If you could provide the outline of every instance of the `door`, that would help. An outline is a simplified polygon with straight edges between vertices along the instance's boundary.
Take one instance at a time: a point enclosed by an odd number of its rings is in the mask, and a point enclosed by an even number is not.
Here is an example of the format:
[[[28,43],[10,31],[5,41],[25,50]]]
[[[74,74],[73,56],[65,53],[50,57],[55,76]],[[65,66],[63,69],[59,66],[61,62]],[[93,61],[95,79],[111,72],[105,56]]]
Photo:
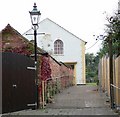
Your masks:
[[[35,71],[33,70],[27,69],[27,67],[33,67],[34,65],[34,61],[30,58],[26,56],[15,53],[2,53],[2,110],[3,113],[8,112],[10,112],[22,110],[30,108],[32,108],[33,107],[29,107],[28,104],[34,104],[35,102],[35,82]]]

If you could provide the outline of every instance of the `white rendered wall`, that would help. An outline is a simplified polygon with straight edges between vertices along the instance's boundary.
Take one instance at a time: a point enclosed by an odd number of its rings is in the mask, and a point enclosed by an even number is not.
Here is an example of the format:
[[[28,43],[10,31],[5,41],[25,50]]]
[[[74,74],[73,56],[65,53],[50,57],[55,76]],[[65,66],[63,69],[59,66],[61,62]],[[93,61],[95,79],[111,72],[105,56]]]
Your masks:
[[[85,43],[83,41],[78,38],[62,28],[49,20],[50,19],[45,19],[45,22],[44,20],[40,23],[39,28],[37,31],[39,33],[43,32],[47,34],[45,35],[38,35],[37,38],[37,43],[38,47],[39,47],[49,52],[56,60],[64,62],[77,62],[76,67],[76,83],[79,84],[83,84],[82,80],[81,80],[83,75],[82,70],[82,54],[81,43]],[[64,47],[64,54],[62,55],[54,55],[54,42],[58,39],[59,39],[63,41]],[[29,36],[23,35],[27,38],[29,38],[29,40],[34,38],[33,36]],[[32,33],[28,31],[27,33]],[[33,34],[33,31],[32,32]]]

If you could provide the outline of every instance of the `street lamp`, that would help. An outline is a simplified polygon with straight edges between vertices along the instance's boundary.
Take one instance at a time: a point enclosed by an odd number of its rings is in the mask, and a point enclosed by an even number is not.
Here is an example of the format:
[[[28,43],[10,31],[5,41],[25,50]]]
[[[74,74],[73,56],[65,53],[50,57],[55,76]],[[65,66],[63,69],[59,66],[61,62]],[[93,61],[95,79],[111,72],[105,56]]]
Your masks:
[[[35,76],[36,90],[36,99],[35,106],[36,104],[36,108],[37,110],[39,106],[38,93],[38,84],[37,71],[37,40],[36,36],[37,38],[37,33],[38,25],[41,13],[39,13],[41,12],[37,10],[36,2],[35,4],[34,2],[33,10],[31,11],[29,11],[31,19],[31,22],[33,26],[34,34],[34,47],[35,61]]]
[[[35,54],[35,62],[37,62],[37,43],[36,39],[38,26],[39,21],[41,13],[39,13],[41,12],[37,10],[36,2],[35,4],[34,2],[33,10],[31,12],[29,11],[31,19],[31,22],[33,26],[34,34],[34,40]]]

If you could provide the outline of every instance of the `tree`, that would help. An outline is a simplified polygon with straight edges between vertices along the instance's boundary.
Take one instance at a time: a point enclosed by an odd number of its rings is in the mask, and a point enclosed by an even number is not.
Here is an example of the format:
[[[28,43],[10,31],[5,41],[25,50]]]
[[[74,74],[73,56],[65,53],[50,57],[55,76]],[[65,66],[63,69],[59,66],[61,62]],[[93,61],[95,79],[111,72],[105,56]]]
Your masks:
[[[109,18],[107,17],[108,24],[106,24],[107,30],[106,28],[107,35],[104,40],[102,44],[102,47],[98,53],[99,56],[101,57],[105,55],[109,52],[109,47],[108,43],[109,45],[109,41],[108,37],[110,37],[112,41],[112,53],[117,56],[119,56],[120,54],[120,20],[117,13],[116,15],[115,13],[115,15]]]
[[[96,82],[97,80],[98,68],[99,56],[94,56],[94,54],[92,53],[88,53],[84,56],[86,56],[86,78],[87,82]]]

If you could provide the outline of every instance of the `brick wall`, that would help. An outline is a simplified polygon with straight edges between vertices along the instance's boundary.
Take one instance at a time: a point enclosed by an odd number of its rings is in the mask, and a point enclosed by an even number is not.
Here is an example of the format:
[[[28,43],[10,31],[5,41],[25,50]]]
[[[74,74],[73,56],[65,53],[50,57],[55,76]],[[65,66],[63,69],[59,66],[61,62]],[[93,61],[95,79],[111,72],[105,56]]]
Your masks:
[[[4,29],[1,31],[2,35],[2,52],[13,52],[22,54],[27,55],[29,55],[33,53],[34,49],[32,44],[27,40],[18,32],[8,24],[5,28],[6,29]]]
[[[53,58],[51,57],[50,56],[50,60],[51,74],[52,79],[53,78],[60,77],[61,74],[60,73],[61,64]]]

